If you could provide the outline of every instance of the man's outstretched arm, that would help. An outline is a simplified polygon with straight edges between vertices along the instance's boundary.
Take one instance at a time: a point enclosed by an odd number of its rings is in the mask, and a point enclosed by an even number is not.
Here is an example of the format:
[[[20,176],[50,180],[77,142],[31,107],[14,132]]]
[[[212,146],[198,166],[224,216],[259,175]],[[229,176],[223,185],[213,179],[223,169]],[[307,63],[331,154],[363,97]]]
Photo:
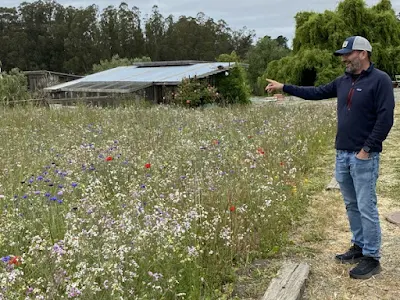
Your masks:
[[[270,93],[276,91],[282,91],[291,95],[307,100],[319,100],[333,98],[337,97],[337,93],[336,80],[329,83],[330,84],[323,85],[316,87],[307,87],[283,84],[273,80],[267,79],[268,84],[265,90]]]

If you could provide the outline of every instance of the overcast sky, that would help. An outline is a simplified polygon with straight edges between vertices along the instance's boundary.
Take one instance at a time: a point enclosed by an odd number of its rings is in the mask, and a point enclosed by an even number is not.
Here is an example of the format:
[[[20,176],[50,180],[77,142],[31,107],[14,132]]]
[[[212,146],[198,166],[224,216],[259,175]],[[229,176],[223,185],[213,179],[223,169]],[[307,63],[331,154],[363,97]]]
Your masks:
[[[232,29],[237,30],[245,26],[249,29],[255,30],[257,38],[268,35],[274,38],[280,35],[286,36],[290,41],[294,35],[295,26],[294,17],[297,12],[302,11],[311,11],[322,12],[325,10],[334,10],[340,1],[336,0],[308,0],[304,1],[288,0],[134,0],[136,1],[127,0],[126,3],[131,7],[136,6],[140,9],[143,18],[147,14],[151,14],[151,9],[153,5],[157,5],[162,15],[165,17],[171,14],[176,18],[182,15],[195,17],[198,12],[203,12],[207,16],[212,18],[216,21],[220,19],[225,20]],[[71,5],[75,7],[85,7],[95,3],[98,5],[100,10],[110,5],[118,6],[122,1],[117,0],[58,0],[57,2],[66,6]],[[19,5],[23,1],[13,0],[1,0],[0,6],[14,7]],[[400,12],[400,0],[391,0],[393,8],[396,12]],[[370,6],[377,4],[380,0],[366,0],[367,5]]]

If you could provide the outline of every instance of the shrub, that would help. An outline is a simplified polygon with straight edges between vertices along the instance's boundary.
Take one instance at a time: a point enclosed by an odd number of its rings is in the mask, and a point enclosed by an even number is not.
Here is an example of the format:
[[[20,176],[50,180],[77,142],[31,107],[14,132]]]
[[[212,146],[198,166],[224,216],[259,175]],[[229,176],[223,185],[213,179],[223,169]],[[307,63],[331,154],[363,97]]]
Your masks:
[[[27,79],[25,75],[17,69],[12,69],[8,74],[5,72],[0,74],[0,103],[8,103],[11,101],[21,100],[29,98],[28,87]]]
[[[250,103],[250,89],[247,83],[244,69],[240,66],[236,66],[228,71],[218,74],[215,80],[216,83],[214,87],[204,80],[192,79],[184,79],[178,87],[177,92],[169,93],[166,98],[169,103],[171,103],[188,107],[196,107],[211,104],[225,105],[234,104],[245,104]]]
[[[246,75],[245,71],[243,67],[238,64],[230,70],[225,73],[219,74],[216,79],[216,85],[219,92],[221,94],[220,103],[224,105],[229,104],[246,104],[250,103],[250,94],[251,90],[247,82]]]
[[[197,107],[203,105],[216,103],[220,96],[215,87],[212,86],[206,82],[195,79],[184,79],[181,84],[180,84],[176,93],[170,93],[167,98],[169,102],[175,104],[183,106],[192,107]]]

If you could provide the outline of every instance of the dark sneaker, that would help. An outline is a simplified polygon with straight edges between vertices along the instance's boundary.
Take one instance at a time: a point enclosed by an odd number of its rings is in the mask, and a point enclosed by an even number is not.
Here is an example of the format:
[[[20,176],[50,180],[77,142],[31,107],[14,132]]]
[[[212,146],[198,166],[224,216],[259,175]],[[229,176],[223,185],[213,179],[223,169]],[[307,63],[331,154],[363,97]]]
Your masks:
[[[342,254],[339,254],[335,256],[336,261],[340,262],[338,263],[351,264],[356,263],[360,261],[363,257],[362,250],[362,248],[357,245],[354,244],[348,251]]]
[[[381,269],[380,262],[377,260],[371,257],[364,257],[355,268],[351,269],[349,273],[350,277],[356,279],[368,279],[372,277],[372,276],[380,273]]]

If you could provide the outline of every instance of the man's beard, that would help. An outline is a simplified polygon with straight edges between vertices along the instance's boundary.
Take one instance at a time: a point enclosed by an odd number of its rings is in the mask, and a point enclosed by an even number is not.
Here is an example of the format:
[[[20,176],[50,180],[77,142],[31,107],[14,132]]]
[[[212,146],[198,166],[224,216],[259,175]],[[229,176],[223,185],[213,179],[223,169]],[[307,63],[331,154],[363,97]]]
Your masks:
[[[361,68],[361,62],[359,60],[355,60],[349,63],[351,64],[348,66],[346,66],[346,72],[351,73],[349,74],[354,74],[358,72]]]

